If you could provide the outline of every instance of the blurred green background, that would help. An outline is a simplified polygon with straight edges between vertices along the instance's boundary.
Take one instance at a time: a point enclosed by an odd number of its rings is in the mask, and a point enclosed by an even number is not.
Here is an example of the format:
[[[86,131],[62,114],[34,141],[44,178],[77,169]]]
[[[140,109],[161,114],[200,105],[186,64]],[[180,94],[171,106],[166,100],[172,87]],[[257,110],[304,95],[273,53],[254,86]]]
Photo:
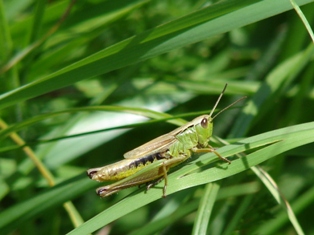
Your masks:
[[[314,234],[311,215],[314,209],[314,173],[313,144],[314,88],[313,41],[290,2],[285,0],[169,1],[127,0],[110,1],[96,0],[74,1],[34,1],[0,0],[0,199],[0,234],[88,234],[94,232],[100,234],[292,234]],[[242,139],[264,133],[274,137],[271,131],[285,127],[290,138],[290,127],[296,130],[287,149],[279,154],[274,151],[262,165],[263,169],[272,176],[284,198],[291,204],[297,218],[288,217],[282,205],[256,172],[240,168],[239,160],[211,178],[206,178],[200,183],[183,181],[176,186],[175,170],[170,182],[168,197],[162,200],[160,186],[145,192],[134,188],[125,190],[101,200],[95,193],[95,189],[107,183],[92,182],[85,174],[85,170],[122,160],[124,153],[148,141],[172,130],[185,122],[176,119],[164,120],[172,115],[190,120],[201,114],[209,113],[226,83],[228,87],[217,111],[243,96],[249,96],[246,100],[220,115],[214,122],[214,135],[233,143]],[[314,22],[314,0],[298,0],[299,5],[311,27]],[[196,163],[199,172],[213,172],[225,165],[209,154],[215,163],[205,170]],[[261,147],[273,144],[265,137],[260,137]],[[247,160],[258,161],[258,157],[248,154]],[[260,150],[249,146],[245,154]],[[221,142],[216,139],[212,145],[220,148]],[[236,160],[233,152],[230,159]],[[298,124],[307,123],[301,128]]]

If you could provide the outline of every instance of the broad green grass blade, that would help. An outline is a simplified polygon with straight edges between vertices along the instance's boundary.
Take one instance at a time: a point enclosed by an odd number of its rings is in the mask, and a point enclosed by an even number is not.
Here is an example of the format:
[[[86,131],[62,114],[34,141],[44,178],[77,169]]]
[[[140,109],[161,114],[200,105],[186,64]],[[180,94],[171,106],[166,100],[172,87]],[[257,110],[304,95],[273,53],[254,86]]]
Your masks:
[[[228,156],[271,143],[274,143],[248,155],[246,157],[232,161],[230,165],[218,163],[219,167],[213,167],[203,171],[199,171],[201,165],[207,166],[208,163],[216,157],[211,154],[205,154],[200,157],[194,162],[184,165],[181,169],[170,174],[169,180],[169,186],[167,190],[168,195],[174,192],[221,179],[237,174],[265,161],[277,155],[294,148],[310,143],[314,142],[314,123],[306,123],[269,132],[245,139],[237,143],[226,146],[219,149],[219,153],[224,156]],[[162,183],[150,190],[145,195],[143,188],[138,194],[134,193],[96,216],[68,234],[74,234],[91,233],[122,216],[161,197],[161,192],[160,190]]]

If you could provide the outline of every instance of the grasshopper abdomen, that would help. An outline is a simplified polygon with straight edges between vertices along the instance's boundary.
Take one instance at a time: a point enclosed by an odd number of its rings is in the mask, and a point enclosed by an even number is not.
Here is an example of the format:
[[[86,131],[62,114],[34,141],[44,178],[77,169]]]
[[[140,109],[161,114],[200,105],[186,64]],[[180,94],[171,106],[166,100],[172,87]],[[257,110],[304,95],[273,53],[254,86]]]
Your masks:
[[[92,179],[98,181],[114,181],[123,179],[137,172],[146,166],[158,160],[164,159],[165,155],[162,153],[156,153],[140,158],[129,159],[125,159],[120,161],[103,167],[90,169],[87,171],[87,175]]]

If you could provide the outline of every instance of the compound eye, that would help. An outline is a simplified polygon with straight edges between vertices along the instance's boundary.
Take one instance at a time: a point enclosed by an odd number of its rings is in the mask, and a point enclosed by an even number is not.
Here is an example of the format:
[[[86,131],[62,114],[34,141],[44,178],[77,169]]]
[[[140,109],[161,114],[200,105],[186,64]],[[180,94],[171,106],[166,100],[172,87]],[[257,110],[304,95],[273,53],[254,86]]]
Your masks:
[[[208,119],[207,118],[203,118],[201,122],[201,126],[204,128],[207,128],[208,126]]]

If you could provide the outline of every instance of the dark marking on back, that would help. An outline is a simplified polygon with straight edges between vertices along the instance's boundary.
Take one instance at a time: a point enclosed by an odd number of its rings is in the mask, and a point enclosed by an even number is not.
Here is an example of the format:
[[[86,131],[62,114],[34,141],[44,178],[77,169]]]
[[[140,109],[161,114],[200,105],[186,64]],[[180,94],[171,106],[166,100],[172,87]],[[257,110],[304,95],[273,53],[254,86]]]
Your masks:
[[[152,163],[157,160],[160,160],[166,158],[160,153],[157,153],[143,157],[139,159],[134,160],[133,162],[129,164],[129,167],[132,168],[134,167],[135,168],[141,165],[146,165],[148,163]]]

